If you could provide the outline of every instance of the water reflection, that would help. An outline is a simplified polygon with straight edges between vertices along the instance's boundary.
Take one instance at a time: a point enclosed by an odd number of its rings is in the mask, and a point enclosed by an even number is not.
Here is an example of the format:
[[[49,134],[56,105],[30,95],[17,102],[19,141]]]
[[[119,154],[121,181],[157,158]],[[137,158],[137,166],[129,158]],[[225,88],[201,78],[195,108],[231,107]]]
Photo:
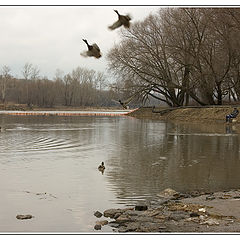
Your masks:
[[[173,188],[179,191],[206,190],[218,190],[234,188],[239,188],[239,178],[238,170],[240,166],[239,157],[239,136],[233,126],[230,126],[231,134],[228,130],[226,134],[224,125],[213,126],[209,125],[183,124],[178,124],[148,121],[141,121],[139,124],[131,125],[131,129],[127,130],[124,135],[119,135],[118,145],[119,149],[115,151],[110,161],[112,169],[108,176],[115,190],[118,194],[119,202],[124,202],[130,199],[135,201],[135,195],[142,199],[156,195],[159,191],[169,187]],[[130,128],[129,124],[126,128]]]
[[[127,117],[68,117],[46,116],[0,116],[0,125],[4,130],[0,135],[0,182],[7,183],[0,186],[1,195],[0,204],[6,208],[0,210],[0,231],[93,231],[93,226],[96,220],[92,213],[97,210],[102,211],[108,208],[134,204],[140,200],[150,199],[164,189],[169,187],[179,191],[206,190],[227,190],[233,188],[239,188],[240,177],[238,171],[240,165],[238,128],[234,125],[217,124],[213,125],[189,124],[165,122],[154,120],[143,120]],[[27,213],[37,216],[29,225],[20,225],[12,220],[16,214]],[[26,192],[41,193],[47,193],[47,196],[56,196],[56,198],[48,198],[40,199]],[[102,161],[105,165],[104,172],[99,172],[98,167]]]

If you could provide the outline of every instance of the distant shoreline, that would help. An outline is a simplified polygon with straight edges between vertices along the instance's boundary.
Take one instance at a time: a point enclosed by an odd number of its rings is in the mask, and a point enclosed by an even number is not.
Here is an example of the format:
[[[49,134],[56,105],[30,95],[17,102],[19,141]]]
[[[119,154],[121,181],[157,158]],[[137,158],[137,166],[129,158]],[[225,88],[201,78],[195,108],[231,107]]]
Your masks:
[[[87,107],[81,106],[83,107],[64,106],[45,107],[40,107],[34,106],[30,107],[25,104],[0,104],[0,110],[17,111],[101,111],[124,110],[121,106],[117,107]]]

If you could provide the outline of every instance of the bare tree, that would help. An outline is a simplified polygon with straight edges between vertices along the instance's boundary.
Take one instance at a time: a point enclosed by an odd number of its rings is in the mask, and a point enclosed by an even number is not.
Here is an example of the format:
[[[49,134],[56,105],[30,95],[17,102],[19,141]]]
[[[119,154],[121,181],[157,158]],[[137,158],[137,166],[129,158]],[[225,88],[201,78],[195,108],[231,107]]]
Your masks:
[[[32,70],[32,66],[33,68],[32,64],[28,63],[24,63],[26,64],[23,66],[22,74],[25,80],[29,80],[31,78]]]
[[[9,66],[4,65],[1,70],[0,82],[1,90],[1,100],[4,104],[6,101],[6,97],[7,87],[8,83],[11,78],[10,71],[11,71]]]
[[[167,40],[168,36],[164,32],[160,14],[158,15],[151,15],[142,22],[137,23],[130,29],[122,32],[122,38],[124,39],[119,46],[115,46],[108,54],[109,64],[110,69],[113,71],[125,81],[125,85],[135,96],[138,92],[140,97],[145,100],[150,96],[165,102],[171,106],[177,106],[181,105],[180,96],[176,91],[176,89],[182,89],[176,84],[181,81],[177,79],[180,76],[173,70],[174,64],[172,54],[168,51]]]
[[[35,80],[39,79],[40,75],[40,69],[36,66],[35,66],[31,68],[31,75],[30,76],[31,80]]]
[[[191,98],[201,105],[214,104],[222,104],[224,98],[230,91],[233,96],[239,92],[236,88],[238,86],[237,81],[238,77],[232,71],[235,67],[235,73],[239,65],[239,45],[237,40],[239,36],[239,29],[237,29],[240,10],[228,11],[228,9],[200,8],[169,8],[160,10],[157,14],[148,16],[144,21],[134,24],[131,29],[122,31],[121,36],[122,40],[118,46],[114,46],[108,54],[109,68],[113,72],[124,82],[123,87],[132,95],[137,93],[144,100],[151,96],[172,106],[188,105]]]

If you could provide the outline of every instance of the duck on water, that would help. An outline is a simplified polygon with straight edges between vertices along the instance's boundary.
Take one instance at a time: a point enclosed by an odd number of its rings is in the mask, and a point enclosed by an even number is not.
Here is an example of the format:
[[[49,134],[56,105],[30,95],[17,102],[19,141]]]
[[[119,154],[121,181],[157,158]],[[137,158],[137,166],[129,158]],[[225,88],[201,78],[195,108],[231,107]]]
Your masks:
[[[103,174],[105,169],[104,162],[103,162],[98,166],[98,170]]]

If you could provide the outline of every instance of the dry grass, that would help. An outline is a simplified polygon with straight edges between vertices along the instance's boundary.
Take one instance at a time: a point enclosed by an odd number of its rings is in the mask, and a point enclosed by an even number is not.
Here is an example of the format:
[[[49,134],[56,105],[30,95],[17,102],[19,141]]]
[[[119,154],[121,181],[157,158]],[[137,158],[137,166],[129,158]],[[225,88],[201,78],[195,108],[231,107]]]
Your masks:
[[[217,107],[213,107],[189,108],[181,108],[170,111],[165,113],[161,115],[160,113],[153,113],[151,108],[141,108],[129,114],[131,116],[141,118],[148,118],[164,120],[171,120],[190,121],[203,122],[221,121],[225,122],[226,115],[232,112],[233,111],[233,107],[229,106],[221,106]],[[159,111],[163,109],[157,108],[159,109],[155,109],[155,111]],[[235,119],[238,120],[239,116]]]

